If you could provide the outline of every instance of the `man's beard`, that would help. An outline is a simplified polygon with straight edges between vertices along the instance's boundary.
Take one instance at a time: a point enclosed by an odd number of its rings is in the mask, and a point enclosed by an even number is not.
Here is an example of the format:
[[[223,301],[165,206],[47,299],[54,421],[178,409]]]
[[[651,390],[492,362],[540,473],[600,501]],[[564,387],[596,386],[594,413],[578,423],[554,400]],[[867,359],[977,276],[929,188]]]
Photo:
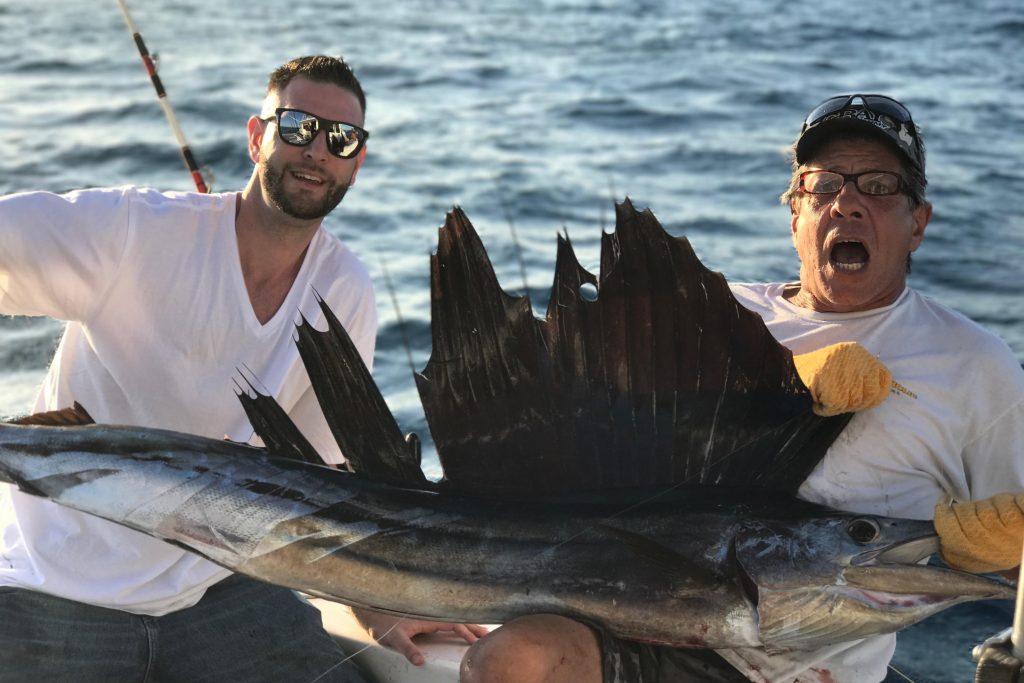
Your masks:
[[[346,193],[349,186],[342,184],[329,186],[322,200],[316,201],[311,200],[302,202],[288,195],[283,186],[284,171],[274,167],[265,158],[260,161],[263,171],[261,175],[263,188],[272,203],[284,213],[294,218],[308,220],[323,218],[333,210],[342,200]]]

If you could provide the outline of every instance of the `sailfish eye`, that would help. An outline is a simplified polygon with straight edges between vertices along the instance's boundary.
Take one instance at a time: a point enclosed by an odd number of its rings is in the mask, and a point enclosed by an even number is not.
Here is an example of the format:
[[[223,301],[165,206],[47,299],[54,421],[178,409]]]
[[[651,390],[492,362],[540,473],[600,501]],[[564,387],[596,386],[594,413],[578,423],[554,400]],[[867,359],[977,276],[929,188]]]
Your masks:
[[[863,545],[871,542],[877,539],[881,530],[879,525],[874,519],[863,517],[852,520],[846,529],[852,539],[857,543]]]

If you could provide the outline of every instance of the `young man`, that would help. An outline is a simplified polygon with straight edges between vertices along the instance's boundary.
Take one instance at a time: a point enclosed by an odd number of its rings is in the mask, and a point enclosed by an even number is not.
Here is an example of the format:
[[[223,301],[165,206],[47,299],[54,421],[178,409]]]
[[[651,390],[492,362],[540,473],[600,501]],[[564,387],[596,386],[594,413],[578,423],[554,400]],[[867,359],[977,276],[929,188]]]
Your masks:
[[[246,368],[288,413],[327,463],[344,461],[322,416],[292,338],[299,311],[316,324],[315,292],[324,298],[345,326],[368,366],[372,363],[376,322],[374,294],[366,269],[344,244],[320,226],[353,184],[366,153],[365,98],[359,82],[343,60],[318,55],[292,60],[272,72],[262,112],[248,121],[248,149],[256,168],[243,192],[212,195],[165,193],[131,187],[77,191],[62,196],[37,192],[0,198],[0,314],[48,315],[69,322],[35,406],[38,412],[81,403],[97,422],[158,427],[241,441],[252,439],[252,430],[232,390],[240,368]],[[12,490],[0,485],[0,681],[55,680],[97,681],[128,680],[365,681],[321,627],[319,613],[290,591],[239,577],[193,554],[131,530]],[[195,514],[203,515],[202,501],[195,500]]]
[[[997,493],[1024,489],[1024,372],[1004,342],[962,316],[906,286],[911,254],[922,242],[932,209],[925,199],[925,153],[919,132],[905,106],[881,95],[845,95],[828,99],[810,113],[793,148],[793,178],[783,200],[791,209],[791,237],[800,260],[800,282],[733,286],[740,302],[760,315],[776,338],[798,355],[839,342],[857,341],[891,370],[895,388],[880,406],[857,413],[798,492],[801,497],[844,510],[904,518],[931,519],[951,502],[976,501],[986,506]],[[538,615],[514,621],[473,645],[463,664],[462,682],[684,683],[691,681],[722,681],[876,683],[884,679],[896,636],[873,637],[810,651],[771,656],[759,648],[715,652],[678,650],[621,641],[603,631],[558,616]],[[950,526],[937,526],[945,548]],[[1020,558],[1019,547],[1013,561],[990,569],[1007,569]],[[966,555],[988,549],[968,547]]]

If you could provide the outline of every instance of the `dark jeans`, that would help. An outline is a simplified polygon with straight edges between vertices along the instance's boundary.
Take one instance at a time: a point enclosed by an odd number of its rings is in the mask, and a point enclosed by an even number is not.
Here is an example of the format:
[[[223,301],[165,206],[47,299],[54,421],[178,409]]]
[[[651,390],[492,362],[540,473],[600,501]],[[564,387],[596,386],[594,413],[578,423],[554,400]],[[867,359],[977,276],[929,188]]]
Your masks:
[[[323,629],[319,611],[288,590],[235,575],[211,587],[196,606],[160,617],[143,616],[87,605],[23,589],[0,587],[0,683],[26,683],[34,681],[89,683],[159,683],[227,682],[366,683],[369,679],[351,661],[341,664],[347,656]]]

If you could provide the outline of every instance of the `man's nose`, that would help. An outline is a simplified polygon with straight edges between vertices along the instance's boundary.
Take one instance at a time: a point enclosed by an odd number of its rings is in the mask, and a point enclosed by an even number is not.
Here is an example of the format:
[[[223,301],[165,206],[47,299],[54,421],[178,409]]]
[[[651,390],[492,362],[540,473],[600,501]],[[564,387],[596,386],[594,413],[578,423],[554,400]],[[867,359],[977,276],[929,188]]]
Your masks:
[[[322,161],[326,160],[329,153],[327,146],[326,132],[319,130],[315,134],[313,141],[305,147],[304,155],[312,159],[316,159]]]
[[[862,217],[864,196],[857,187],[855,182],[851,180],[846,182],[833,200],[831,207],[831,213],[835,216],[857,217],[858,218]]]

